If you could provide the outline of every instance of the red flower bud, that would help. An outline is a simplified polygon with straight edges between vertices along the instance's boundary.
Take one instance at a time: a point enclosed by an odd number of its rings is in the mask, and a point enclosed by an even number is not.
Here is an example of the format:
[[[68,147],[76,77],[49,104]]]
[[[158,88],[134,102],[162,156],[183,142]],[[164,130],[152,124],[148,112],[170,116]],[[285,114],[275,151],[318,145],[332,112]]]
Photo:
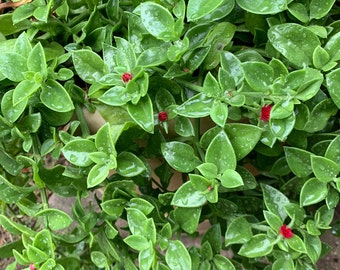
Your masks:
[[[33,263],[31,263],[29,267],[30,270],[36,270],[36,269]]]
[[[261,109],[261,114],[260,119],[267,122],[267,120],[268,122],[270,118],[270,114],[272,107],[272,105],[264,105]]]
[[[122,81],[125,83],[130,82],[128,81],[132,80],[132,74],[128,72],[127,72],[123,74],[122,75]]]
[[[159,111],[158,118],[160,122],[162,122],[166,121],[168,119],[168,115],[167,112],[163,111],[161,111],[160,113]]]
[[[288,239],[292,237],[293,237],[294,233],[292,232],[291,228],[287,227],[288,226],[284,224],[284,226],[283,224],[280,228],[280,233],[284,238]]]

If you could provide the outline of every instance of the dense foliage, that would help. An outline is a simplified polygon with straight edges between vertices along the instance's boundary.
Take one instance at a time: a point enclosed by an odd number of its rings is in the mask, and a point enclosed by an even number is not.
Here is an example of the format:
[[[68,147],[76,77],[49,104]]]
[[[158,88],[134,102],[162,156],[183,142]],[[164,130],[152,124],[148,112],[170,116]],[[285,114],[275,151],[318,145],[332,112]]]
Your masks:
[[[86,0],[24,0],[0,3],[0,93],[1,103],[0,126],[0,225],[14,236],[15,241],[0,248],[0,258],[15,256],[15,260],[6,270],[14,269],[18,265],[35,269],[195,269],[315,269],[315,264],[330,248],[320,240],[320,235],[331,228],[334,212],[339,200],[340,182],[340,146],[339,125],[340,91],[340,41],[339,0],[156,0],[152,1]],[[48,197],[52,194],[75,199],[69,213],[50,207]],[[104,123],[95,129],[88,116],[98,111]],[[183,240],[186,236],[199,239],[200,246]],[[84,198],[94,198],[89,207],[84,205]],[[210,223],[207,230],[198,229],[199,224]]]

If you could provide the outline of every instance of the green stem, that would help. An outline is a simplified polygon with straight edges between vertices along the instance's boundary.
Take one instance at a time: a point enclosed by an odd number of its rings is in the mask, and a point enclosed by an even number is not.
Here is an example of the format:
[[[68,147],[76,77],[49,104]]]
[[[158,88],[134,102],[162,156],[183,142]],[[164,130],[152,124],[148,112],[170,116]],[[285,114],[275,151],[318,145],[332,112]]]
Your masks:
[[[194,90],[198,92],[202,92],[203,91],[203,87],[187,81],[181,79],[177,79],[176,81],[186,87],[190,89]]]
[[[85,117],[83,111],[81,104],[77,103],[75,103],[75,111],[77,118],[80,122],[80,126],[82,134],[83,137],[86,138],[90,136],[90,131]]]

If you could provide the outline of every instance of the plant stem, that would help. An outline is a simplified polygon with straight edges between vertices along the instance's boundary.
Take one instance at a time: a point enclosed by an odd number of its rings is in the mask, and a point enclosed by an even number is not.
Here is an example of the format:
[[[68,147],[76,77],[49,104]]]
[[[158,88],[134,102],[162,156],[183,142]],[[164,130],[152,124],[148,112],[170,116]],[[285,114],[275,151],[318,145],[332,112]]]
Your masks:
[[[91,135],[90,134],[90,133],[88,125],[85,117],[83,112],[81,104],[77,103],[75,103],[75,112],[77,117],[80,122],[80,126],[82,134],[83,137],[86,138]]]
[[[195,84],[194,83],[179,79],[176,80],[176,81],[186,87],[190,89],[194,90],[198,92],[202,92],[203,91],[203,87]]]

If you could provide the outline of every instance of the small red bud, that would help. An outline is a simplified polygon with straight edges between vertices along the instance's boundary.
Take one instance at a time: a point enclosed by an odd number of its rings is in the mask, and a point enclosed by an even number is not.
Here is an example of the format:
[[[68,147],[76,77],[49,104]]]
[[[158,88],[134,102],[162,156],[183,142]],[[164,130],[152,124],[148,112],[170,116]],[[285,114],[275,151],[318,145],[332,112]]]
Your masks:
[[[31,263],[29,267],[30,270],[36,270],[36,269],[33,263]]]
[[[127,72],[123,74],[122,75],[122,81],[125,83],[130,82],[128,81],[132,80],[132,74],[128,72]]]
[[[160,122],[164,122],[168,119],[168,115],[167,112],[163,111],[161,111],[160,113],[159,111],[158,118]]]
[[[268,122],[270,118],[271,108],[272,110],[272,105],[266,105],[262,107],[261,110],[261,117],[260,115],[261,120]]]
[[[208,186],[207,190],[208,188],[208,191],[210,191],[214,190],[214,187],[212,186]]]
[[[291,228],[287,227],[288,226],[284,224],[284,226],[283,224],[280,228],[280,233],[284,238],[288,239],[292,237],[293,237],[294,233],[292,232]]]

